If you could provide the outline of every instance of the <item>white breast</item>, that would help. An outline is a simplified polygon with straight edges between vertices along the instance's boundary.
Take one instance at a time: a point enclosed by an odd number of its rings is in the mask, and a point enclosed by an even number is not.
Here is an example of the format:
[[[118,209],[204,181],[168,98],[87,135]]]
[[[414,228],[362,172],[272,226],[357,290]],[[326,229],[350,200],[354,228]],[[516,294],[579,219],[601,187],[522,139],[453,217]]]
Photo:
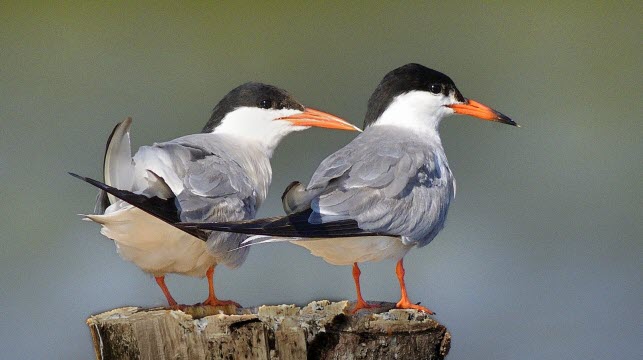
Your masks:
[[[105,215],[86,215],[87,218],[102,225],[101,233],[115,242],[118,252],[122,258],[132,262],[146,272],[159,276],[169,273],[176,273],[198,277],[204,277],[208,267],[216,264],[216,260],[207,250],[205,242],[182,231],[126,203],[119,201],[108,208]]]
[[[400,260],[415,244],[409,244],[405,245],[400,238],[396,237],[378,236],[369,236],[367,237],[335,238],[328,238],[297,240],[291,242],[297,245],[307,248],[314,255],[322,258],[327,262],[334,265],[351,265],[355,262],[380,261],[386,259]]]

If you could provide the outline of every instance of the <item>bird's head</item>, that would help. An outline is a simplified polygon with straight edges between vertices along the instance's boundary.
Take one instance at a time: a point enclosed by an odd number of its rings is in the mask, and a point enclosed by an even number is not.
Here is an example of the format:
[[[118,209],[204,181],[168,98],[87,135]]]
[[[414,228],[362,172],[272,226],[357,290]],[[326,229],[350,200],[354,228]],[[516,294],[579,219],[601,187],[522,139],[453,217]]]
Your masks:
[[[271,85],[254,82],[250,82],[239,86],[228,93],[215,107],[211,117],[203,129],[204,133],[225,133],[258,142],[273,148],[286,135],[292,132],[304,130],[313,127],[357,131],[361,131],[359,128],[336,116],[304,106],[284,90]]]
[[[516,126],[515,122],[508,117],[479,102],[465,98],[457,88],[452,80],[446,75],[418,64],[406,64],[386,74],[370,98],[363,128],[376,124],[383,124],[412,127],[418,129],[426,127],[435,129],[443,118],[452,114],[458,114],[469,115],[483,119]]]

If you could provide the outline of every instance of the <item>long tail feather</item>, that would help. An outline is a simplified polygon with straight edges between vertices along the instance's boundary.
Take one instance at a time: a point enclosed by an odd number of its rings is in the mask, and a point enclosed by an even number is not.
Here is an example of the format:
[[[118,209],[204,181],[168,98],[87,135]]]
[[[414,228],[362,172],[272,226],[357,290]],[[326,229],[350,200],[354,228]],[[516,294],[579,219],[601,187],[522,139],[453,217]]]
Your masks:
[[[199,229],[182,227],[177,225],[180,221],[179,214],[174,201],[174,197],[167,199],[162,199],[156,196],[150,197],[132,192],[127,190],[122,190],[103,183],[99,181],[70,172],[70,175],[86,182],[106,192],[111,195],[128,203],[153,216],[187,233],[205,241],[208,237],[208,233]]]
[[[343,220],[326,223],[315,224],[309,222],[309,218],[313,210],[309,210],[281,217],[268,218],[234,222],[204,223],[182,223],[177,226],[188,229],[200,229],[229,232],[240,233],[251,235],[263,235],[278,238],[289,238],[284,240],[274,240],[277,241],[290,241],[294,238],[327,238],[369,236],[374,235],[387,235],[385,234],[373,233],[360,228],[355,220]]]

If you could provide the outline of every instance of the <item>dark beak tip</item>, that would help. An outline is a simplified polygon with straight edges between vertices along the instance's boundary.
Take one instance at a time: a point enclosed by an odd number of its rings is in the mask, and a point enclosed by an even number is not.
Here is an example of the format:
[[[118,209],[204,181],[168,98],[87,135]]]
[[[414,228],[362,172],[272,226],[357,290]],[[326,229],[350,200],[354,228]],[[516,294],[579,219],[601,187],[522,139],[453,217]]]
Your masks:
[[[520,127],[517,123],[507,116],[501,113],[497,113],[498,117],[498,121],[502,123],[518,127]]]
[[[520,127],[517,123],[509,118],[505,118],[507,119],[504,119],[504,121],[506,124],[518,127]]]

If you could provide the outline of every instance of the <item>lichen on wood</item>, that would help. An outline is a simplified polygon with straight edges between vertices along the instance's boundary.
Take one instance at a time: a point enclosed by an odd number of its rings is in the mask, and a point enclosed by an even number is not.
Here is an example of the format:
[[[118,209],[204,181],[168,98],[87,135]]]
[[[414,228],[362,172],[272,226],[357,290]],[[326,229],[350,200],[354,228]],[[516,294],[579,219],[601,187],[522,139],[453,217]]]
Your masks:
[[[376,308],[362,310],[355,314],[350,313],[351,305],[348,301],[332,302],[324,300],[312,302],[304,307],[289,305],[264,306],[243,309],[202,307],[178,310],[125,307],[92,316],[87,320],[92,336],[97,359],[443,359],[449,351],[450,335],[446,328],[426,314],[412,310],[394,309],[392,303],[376,303]]]

